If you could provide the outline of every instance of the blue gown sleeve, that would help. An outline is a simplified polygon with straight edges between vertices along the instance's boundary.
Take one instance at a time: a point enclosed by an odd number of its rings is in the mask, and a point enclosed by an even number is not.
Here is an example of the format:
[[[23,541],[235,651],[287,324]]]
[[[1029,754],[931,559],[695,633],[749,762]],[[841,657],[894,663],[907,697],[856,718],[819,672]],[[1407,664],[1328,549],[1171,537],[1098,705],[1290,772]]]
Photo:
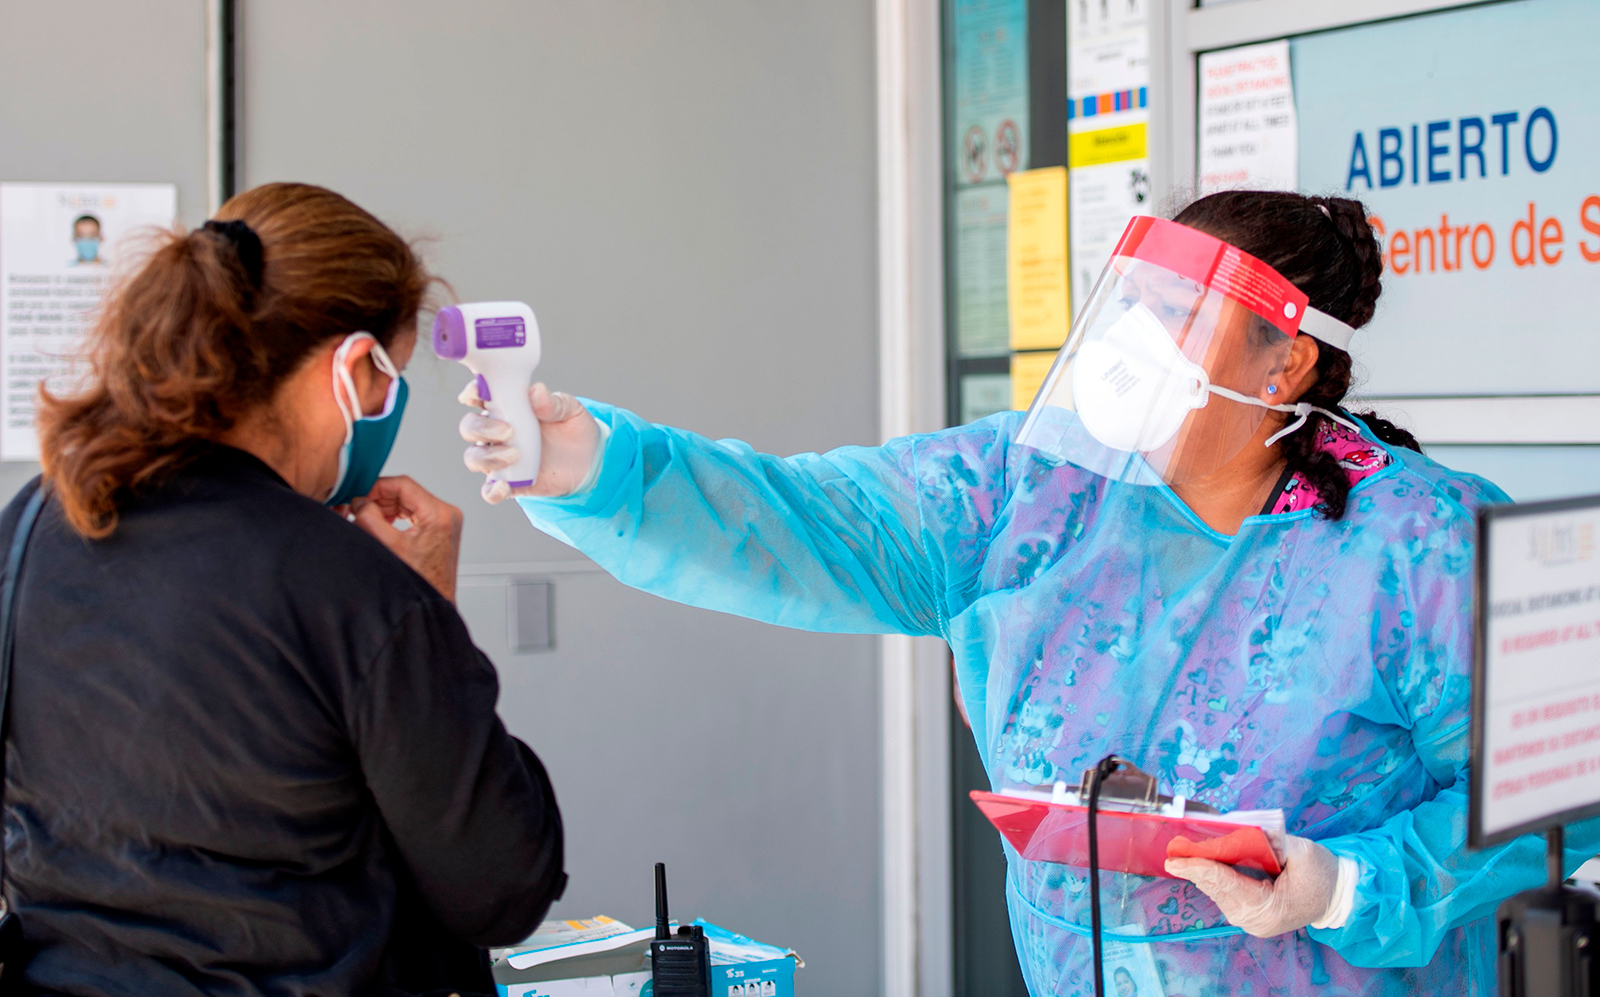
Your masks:
[[[1447,527],[1428,526],[1389,550],[1392,585],[1386,585],[1372,622],[1378,661],[1405,661],[1384,677],[1388,691],[1411,724],[1412,742],[1430,776],[1441,788],[1431,800],[1394,815],[1373,829],[1320,841],[1335,854],[1353,859],[1360,870],[1351,914],[1339,929],[1308,929],[1312,938],[1335,949],[1349,964],[1374,968],[1423,966],[1431,960],[1449,930],[1494,913],[1503,899],[1546,882],[1545,845],[1541,836],[1528,835],[1502,845],[1479,850],[1468,849],[1469,767],[1471,730],[1472,592],[1474,528],[1471,513],[1456,513]],[[1600,851],[1600,819],[1569,825],[1566,838],[1566,868],[1569,873]],[[1507,501],[1495,487],[1480,481],[1488,501]],[[1405,655],[1395,655],[1397,633],[1405,632]]]
[[[585,400],[586,407],[610,430],[594,485],[570,497],[518,499],[532,525],[588,555],[625,584],[678,602],[811,631],[944,635],[950,578],[970,575],[991,527],[1007,439],[998,419],[938,434],[900,438],[880,447],[846,447],[826,453],[774,458],[735,440],[715,441],[684,431],[652,424],[627,411]]]

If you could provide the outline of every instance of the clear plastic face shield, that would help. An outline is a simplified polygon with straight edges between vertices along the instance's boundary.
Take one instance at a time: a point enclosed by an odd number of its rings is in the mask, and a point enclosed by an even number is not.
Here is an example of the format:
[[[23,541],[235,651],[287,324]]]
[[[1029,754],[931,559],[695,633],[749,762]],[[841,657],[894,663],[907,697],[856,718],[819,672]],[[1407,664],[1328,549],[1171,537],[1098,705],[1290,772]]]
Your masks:
[[[1273,411],[1294,413],[1284,432],[1303,425],[1311,407],[1282,404],[1283,379],[1294,337],[1303,331],[1345,349],[1352,329],[1317,311],[1307,321],[1307,297],[1268,265],[1220,240],[1177,223],[1149,216],[1131,220],[1030,408],[1016,441],[1057,462],[1070,463],[1119,482],[1177,485],[1216,473],[1241,453]]]

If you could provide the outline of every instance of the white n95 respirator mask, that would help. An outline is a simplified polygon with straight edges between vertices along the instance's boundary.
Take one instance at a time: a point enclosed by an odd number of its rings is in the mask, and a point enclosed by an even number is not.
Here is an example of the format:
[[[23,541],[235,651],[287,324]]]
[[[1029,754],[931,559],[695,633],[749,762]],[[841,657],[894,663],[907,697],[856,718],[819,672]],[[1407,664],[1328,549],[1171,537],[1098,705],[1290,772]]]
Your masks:
[[[1204,369],[1186,357],[1157,318],[1147,308],[1136,304],[1113,323],[1102,339],[1082,344],[1071,366],[1072,393],[1078,413],[1090,435],[1107,446],[1123,452],[1153,451],[1163,446],[1176,435],[1188,413],[1207,405],[1209,380]]]

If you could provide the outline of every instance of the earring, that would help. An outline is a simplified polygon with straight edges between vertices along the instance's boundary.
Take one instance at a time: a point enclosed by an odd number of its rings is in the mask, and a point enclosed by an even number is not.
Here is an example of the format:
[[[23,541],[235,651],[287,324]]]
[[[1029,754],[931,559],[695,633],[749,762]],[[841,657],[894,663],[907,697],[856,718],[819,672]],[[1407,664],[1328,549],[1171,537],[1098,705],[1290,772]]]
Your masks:
[[[1269,385],[1267,389],[1268,394],[1276,394],[1278,390],[1277,385]]]

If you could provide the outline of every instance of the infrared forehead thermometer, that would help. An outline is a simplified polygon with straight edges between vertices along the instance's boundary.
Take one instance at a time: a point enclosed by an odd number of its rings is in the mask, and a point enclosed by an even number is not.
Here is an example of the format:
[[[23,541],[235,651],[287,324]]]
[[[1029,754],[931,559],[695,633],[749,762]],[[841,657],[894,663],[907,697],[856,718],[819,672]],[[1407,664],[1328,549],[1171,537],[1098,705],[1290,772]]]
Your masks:
[[[477,375],[476,390],[485,404],[486,415],[511,425],[514,433],[509,442],[521,452],[517,463],[490,474],[490,480],[503,481],[515,489],[532,483],[537,476],[541,453],[541,431],[527,396],[533,373],[541,358],[541,345],[537,321],[529,305],[521,302],[502,301],[469,303],[446,307],[437,312],[433,327],[433,347],[439,357],[460,362]]]

